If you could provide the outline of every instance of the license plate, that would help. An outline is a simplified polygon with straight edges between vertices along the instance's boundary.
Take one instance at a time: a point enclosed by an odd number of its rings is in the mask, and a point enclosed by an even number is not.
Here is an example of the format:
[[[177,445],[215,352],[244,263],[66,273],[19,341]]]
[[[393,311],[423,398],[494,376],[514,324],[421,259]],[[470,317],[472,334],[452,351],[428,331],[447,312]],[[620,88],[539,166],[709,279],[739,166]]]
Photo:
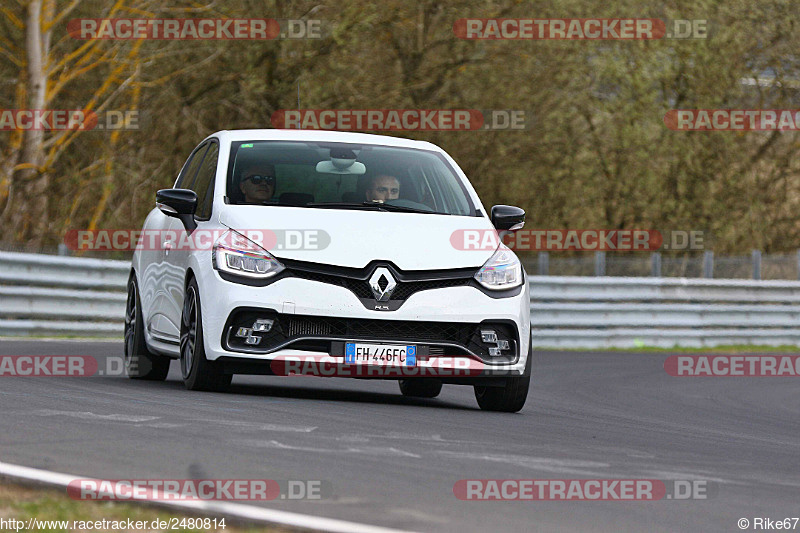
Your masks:
[[[366,364],[386,366],[397,366],[412,367],[416,366],[416,346],[407,345],[370,344],[360,343],[345,343],[345,363],[360,364]]]

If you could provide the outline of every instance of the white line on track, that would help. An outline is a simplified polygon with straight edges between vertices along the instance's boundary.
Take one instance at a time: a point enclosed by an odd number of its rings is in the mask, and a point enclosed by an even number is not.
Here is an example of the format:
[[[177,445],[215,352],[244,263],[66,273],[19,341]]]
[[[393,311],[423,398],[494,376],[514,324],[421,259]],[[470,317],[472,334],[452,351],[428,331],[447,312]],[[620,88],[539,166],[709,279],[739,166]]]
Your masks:
[[[225,420],[221,420],[197,419],[207,424],[216,424],[239,428],[239,429],[249,431],[262,431],[285,432],[290,432],[309,433],[319,428],[312,426],[296,426],[269,424],[247,421]]]
[[[307,447],[285,444],[275,440],[266,441],[254,440],[242,440],[237,442],[246,446],[250,446],[266,448],[273,448],[314,453],[351,453],[360,455],[381,456],[395,456],[415,458],[419,458],[422,456],[392,447],[377,446],[363,447],[352,447],[335,449],[333,448],[323,448]]]
[[[248,505],[226,502],[193,501],[181,502],[134,502],[129,500],[125,503],[143,503],[176,509],[183,512],[194,511],[217,514],[228,517],[276,525],[287,526],[309,530],[336,533],[412,533],[407,531],[381,527],[342,520],[314,516],[291,512],[269,509]],[[4,477],[66,488],[71,482],[81,477],[77,476],[21,466],[0,462],[0,477]]]
[[[75,418],[86,420],[108,421],[115,422],[135,422],[133,423],[149,422],[160,419],[162,417],[154,416],[142,416],[118,414],[112,414],[104,415],[88,412],[61,411],[57,410],[44,409],[32,413],[38,416],[53,416]]]

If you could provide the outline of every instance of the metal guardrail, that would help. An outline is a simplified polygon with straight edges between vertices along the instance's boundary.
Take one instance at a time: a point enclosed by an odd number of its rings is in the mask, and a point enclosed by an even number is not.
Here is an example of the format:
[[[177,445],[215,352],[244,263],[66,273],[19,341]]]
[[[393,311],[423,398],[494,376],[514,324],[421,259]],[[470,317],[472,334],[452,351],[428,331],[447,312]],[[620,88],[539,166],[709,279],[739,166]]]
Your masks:
[[[535,253],[521,253],[520,257],[529,273],[544,276],[550,275],[563,276],[613,276],[636,277],[678,277],[691,278],[800,280],[800,250],[793,253],[778,253],[764,254],[760,251],[754,249],[749,256],[741,255],[736,256],[722,255],[718,256],[711,250],[705,250],[702,254],[694,253],[685,255],[680,253],[671,255],[658,252],[625,254],[608,254],[600,250],[593,254],[567,255],[552,255],[546,251]]]
[[[530,276],[532,337],[535,347],[585,348],[654,346],[667,347],[697,347],[734,344],[778,345],[800,345],[800,282],[668,278],[576,277]],[[125,288],[130,268],[129,262],[4,252],[0,252],[0,336],[60,336],[121,338],[126,293]]]
[[[702,347],[724,345],[800,345],[800,282],[673,278],[569,277],[534,276],[530,278],[532,335],[534,346],[569,348],[621,348],[647,346],[670,347]]]
[[[6,252],[0,252],[0,336],[44,337],[53,336],[121,338],[126,297],[126,285],[130,269],[130,262]]]

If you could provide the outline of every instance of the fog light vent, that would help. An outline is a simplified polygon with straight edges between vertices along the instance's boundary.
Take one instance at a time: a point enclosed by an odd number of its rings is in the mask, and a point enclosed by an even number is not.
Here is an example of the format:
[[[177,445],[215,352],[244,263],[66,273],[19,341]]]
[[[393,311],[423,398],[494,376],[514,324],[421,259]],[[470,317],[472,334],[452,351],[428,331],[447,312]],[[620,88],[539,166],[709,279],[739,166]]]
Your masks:
[[[275,320],[269,319],[257,319],[252,328],[252,332],[268,332],[271,330]]]
[[[487,343],[497,343],[498,339],[496,332],[493,330],[481,330],[481,338],[482,342]]]
[[[251,327],[238,327],[235,336],[244,339],[244,343],[252,346],[259,345],[263,338],[256,333],[266,333],[271,331],[275,321],[271,319],[260,318],[255,320]]]
[[[494,330],[481,330],[480,333],[482,343],[495,346],[488,346],[488,354],[493,357],[498,357],[506,355],[504,352],[510,349],[511,345],[508,339],[503,339],[499,338],[497,332]]]

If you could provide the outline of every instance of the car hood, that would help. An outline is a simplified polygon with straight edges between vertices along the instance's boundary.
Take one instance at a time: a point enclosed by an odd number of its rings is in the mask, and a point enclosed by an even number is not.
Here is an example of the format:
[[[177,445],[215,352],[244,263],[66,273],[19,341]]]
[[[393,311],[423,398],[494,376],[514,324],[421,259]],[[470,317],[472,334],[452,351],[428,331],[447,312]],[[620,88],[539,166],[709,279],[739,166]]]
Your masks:
[[[276,257],[346,267],[362,268],[374,260],[389,261],[402,270],[426,270],[480,267],[492,256],[494,249],[468,250],[458,249],[450,240],[460,230],[492,231],[494,226],[484,217],[458,216],[355,210],[286,207],[244,206],[227,206],[220,214],[220,223],[238,231],[268,230],[275,233],[276,241],[271,242],[269,237],[265,238],[266,248]],[[309,240],[315,235],[319,244],[315,246]],[[309,246],[298,244],[304,237]]]

